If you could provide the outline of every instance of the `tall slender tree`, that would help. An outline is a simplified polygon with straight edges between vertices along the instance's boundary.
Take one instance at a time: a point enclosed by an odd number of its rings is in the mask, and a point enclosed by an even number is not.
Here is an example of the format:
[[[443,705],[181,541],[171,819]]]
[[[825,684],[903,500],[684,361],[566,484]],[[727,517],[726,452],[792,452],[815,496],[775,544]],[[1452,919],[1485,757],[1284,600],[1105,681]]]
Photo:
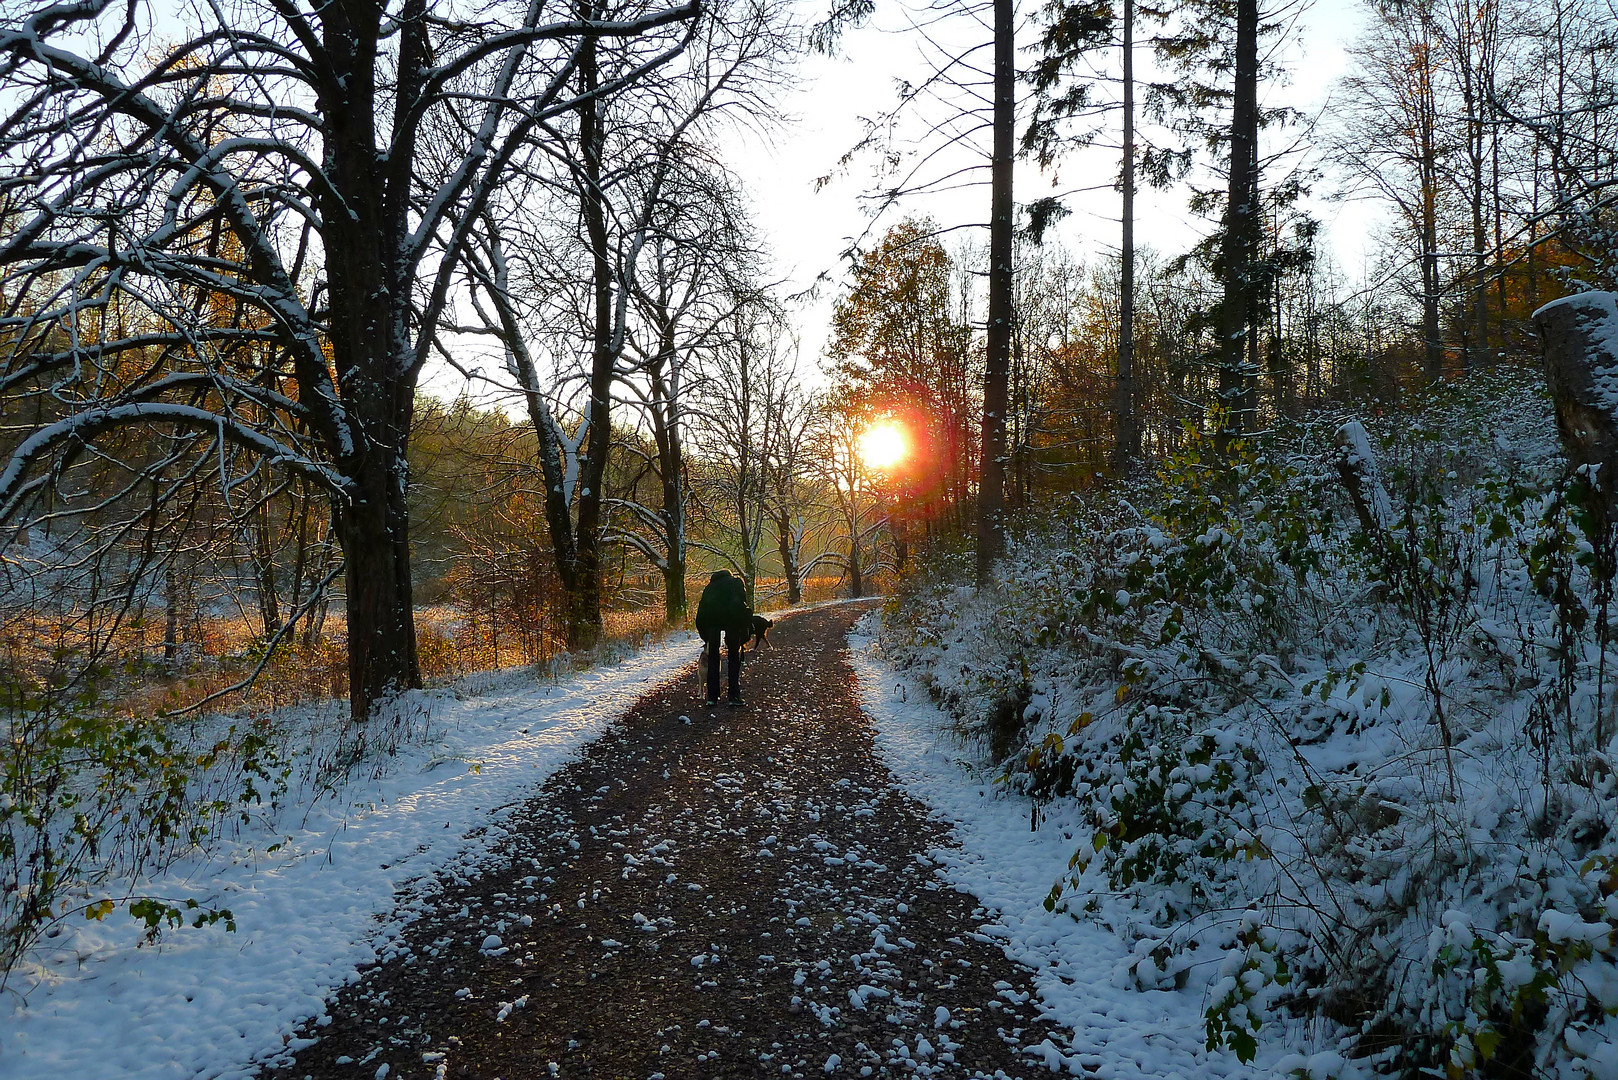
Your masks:
[[[993,0],[994,53],[988,287],[979,490],[976,565],[979,585],[988,584],[994,563],[1003,554],[1005,543],[1006,419],[1012,336],[1014,259],[1014,212],[1013,193],[1016,99],[1015,6],[1013,0]]]
[[[1218,309],[1219,355],[1218,403],[1222,412],[1217,434],[1221,445],[1257,429],[1257,330],[1260,289],[1259,242],[1261,224],[1259,200],[1259,155],[1258,61],[1259,0],[1235,0],[1235,36],[1227,162],[1227,191],[1218,264],[1222,295]]]

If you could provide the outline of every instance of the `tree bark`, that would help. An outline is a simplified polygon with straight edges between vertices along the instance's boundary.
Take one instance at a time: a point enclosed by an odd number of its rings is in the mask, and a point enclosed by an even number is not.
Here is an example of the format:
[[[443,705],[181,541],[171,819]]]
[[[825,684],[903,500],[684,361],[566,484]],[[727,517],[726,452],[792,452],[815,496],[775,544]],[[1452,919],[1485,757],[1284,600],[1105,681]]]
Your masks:
[[[1222,297],[1219,310],[1220,350],[1218,400],[1222,411],[1216,443],[1222,453],[1232,441],[1256,430],[1256,390],[1249,358],[1250,340],[1254,330],[1258,210],[1258,115],[1257,92],[1258,70],[1258,0],[1238,0],[1236,7],[1236,35],[1227,199],[1221,257]]]
[[[1534,313],[1534,323],[1540,335],[1544,369],[1553,400],[1558,434],[1573,466],[1596,466],[1595,486],[1602,496],[1598,508],[1608,524],[1618,523],[1618,406],[1606,389],[1618,376],[1618,293],[1586,292],[1552,302]]]
[[[331,284],[329,329],[338,380],[350,402],[348,440],[339,443],[339,465],[353,483],[352,500],[336,509],[337,534],[344,551],[351,717],[357,722],[368,720],[374,707],[401,692],[422,685],[415,644],[409,556],[407,447],[413,408],[414,382],[407,375],[413,354],[407,317],[411,298],[401,294],[402,255],[408,237],[408,161],[402,188],[376,152],[376,68],[370,61],[379,47],[378,11],[359,5],[333,5],[325,21],[327,53],[342,77],[331,81],[343,97],[325,104],[333,134],[325,144],[327,174],[344,199],[325,207],[327,278]],[[413,0],[404,8],[400,69],[417,71],[425,65],[425,28],[421,0]],[[416,89],[407,75],[397,91],[407,101]]]
[[[778,549],[787,588],[787,603],[792,607],[802,601],[801,573],[797,558],[797,541],[790,510],[783,508],[773,513],[778,539]]]
[[[1120,315],[1116,378],[1114,390],[1115,440],[1113,472],[1124,476],[1139,459],[1141,451],[1140,428],[1137,412],[1133,325],[1135,296],[1135,253],[1134,230],[1135,156],[1133,57],[1134,0],[1123,0],[1120,18],[1122,25],[1123,111]]]
[[[1006,458],[1006,423],[1013,306],[1013,170],[1015,107],[1014,0],[994,0],[993,134],[991,164],[991,207],[986,342],[977,536],[977,579],[980,586],[988,583],[993,565],[1003,553]]]
[[[572,563],[561,575],[567,598],[566,636],[569,650],[594,648],[603,630],[600,552],[602,489],[611,443],[610,410],[615,361],[612,336],[612,266],[602,176],[603,134],[598,100],[594,97],[599,81],[596,40],[586,38],[579,55],[580,90],[585,97],[579,108],[584,189],[582,195],[585,225],[592,258],[593,298],[593,344],[587,431],[581,453],[577,502],[577,530]],[[591,5],[581,4],[581,18],[595,15]]]
[[[405,493],[400,482],[403,466],[381,454],[381,459],[355,477],[356,494],[349,505],[338,508],[337,529],[345,554],[345,579],[351,715],[356,722],[368,719],[374,710],[402,692],[422,686],[416,649]]]

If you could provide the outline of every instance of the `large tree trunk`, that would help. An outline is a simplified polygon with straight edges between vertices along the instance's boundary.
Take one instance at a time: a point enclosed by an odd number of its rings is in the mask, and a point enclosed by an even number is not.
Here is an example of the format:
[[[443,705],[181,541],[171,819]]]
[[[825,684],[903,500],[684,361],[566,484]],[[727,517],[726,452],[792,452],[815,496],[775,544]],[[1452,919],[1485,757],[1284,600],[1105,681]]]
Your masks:
[[[1555,301],[1534,313],[1533,319],[1541,339],[1544,367],[1555,410],[1556,426],[1567,457],[1591,489],[1588,509],[1595,520],[1594,551],[1595,602],[1604,622],[1618,568],[1615,530],[1618,526],[1618,411],[1608,390],[1618,376],[1618,293],[1591,291]],[[1593,746],[1605,745],[1605,707],[1596,708]]]
[[[1250,338],[1254,331],[1258,210],[1258,116],[1257,93],[1258,67],[1258,0],[1238,0],[1236,7],[1236,37],[1229,159],[1229,178],[1221,256],[1222,297],[1219,310],[1220,355],[1218,396],[1221,413],[1217,444],[1222,451],[1232,440],[1256,430],[1256,391],[1249,358]]]
[[[1603,495],[1595,508],[1610,523],[1618,523],[1618,412],[1605,388],[1618,378],[1618,293],[1591,291],[1554,301],[1534,313],[1533,319],[1540,336],[1545,373],[1553,401],[1558,432],[1567,455],[1573,466],[1596,466],[1595,483]]]
[[[326,170],[333,187],[347,199],[325,207],[327,279],[330,283],[329,319],[332,353],[338,381],[350,397],[349,429],[338,438],[338,465],[352,483],[350,499],[334,513],[338,538],[344,552],[351,715],[356,722],[368,720],[374,707],[402,691],[421,686],[415,641],[409,551],[407,450],[415,393],[408,373],[413,353],[408,315],[411,298],[401,293],[401,253],[407,243],[409,165],[380,160],[376,147],[378,90],[371,58],[379,44],[378,10],[360,5],[332,5],[325,18],[326,45],[342,77],[330,80],[339,98],[323,103],[332,131],[325,144]],[[400,67],[412,73],[402,80],[397,93],[408,98],[424,64],[423,4],[414,0],[406,7]]]
[[[987,584],[993,566],[1003,552],[1006,457],[1006,421],[1013,309],[1013,139],[1015,119],[1015,33],[1013,0],[994,0],[994,80],[988,297],[977,537],[977,579],[980,585]]]
[[[356,722],[368,719],[374,708],[400,693],[422,685],[416,649],[403,464],[390,454],[376,453],[356,478],[354,499],[337,514],[337,527],[344,554],[351,715]]]

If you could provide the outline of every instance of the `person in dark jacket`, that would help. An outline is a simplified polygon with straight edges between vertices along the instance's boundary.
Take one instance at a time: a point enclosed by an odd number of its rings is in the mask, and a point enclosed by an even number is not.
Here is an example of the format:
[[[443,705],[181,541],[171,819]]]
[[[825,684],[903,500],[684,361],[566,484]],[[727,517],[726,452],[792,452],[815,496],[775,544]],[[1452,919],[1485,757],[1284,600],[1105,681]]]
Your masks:
[[[719,692],[719,652],[722,637],[727,648],[729,703],[734,706],[743,705],[739,684],[743,648],[750,636],[752,613],[746,601],[745,583],[722,568],[714,573],[700,598],[695,619],[696,629],[707,646],[707,705],[716,705]]]

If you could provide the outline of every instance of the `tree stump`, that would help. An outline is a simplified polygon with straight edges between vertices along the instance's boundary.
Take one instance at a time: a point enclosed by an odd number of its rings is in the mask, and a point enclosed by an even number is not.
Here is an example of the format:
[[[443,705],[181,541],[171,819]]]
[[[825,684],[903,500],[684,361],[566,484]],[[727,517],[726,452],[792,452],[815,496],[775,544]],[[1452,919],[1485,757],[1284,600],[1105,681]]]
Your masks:
[[[1381,482],[1367,432],[1358,420],[1349,420],[1337,430],[1338,455],[1336,462],[1338,473],[1350,496],[1363,531],[1374,539],[1382,537],[1392,523],[1391,503]]]
[[[1591,291],[1553,301],[1535,312],[1533,318],[1541,339],[1544,369],[1553,401],[1558,432],[1569,461],[1577,468],[1591,466],[1589,477],[1598,496],[1598,509],[1607,527],[1618,519],[1618,397],[1618,293]]]

